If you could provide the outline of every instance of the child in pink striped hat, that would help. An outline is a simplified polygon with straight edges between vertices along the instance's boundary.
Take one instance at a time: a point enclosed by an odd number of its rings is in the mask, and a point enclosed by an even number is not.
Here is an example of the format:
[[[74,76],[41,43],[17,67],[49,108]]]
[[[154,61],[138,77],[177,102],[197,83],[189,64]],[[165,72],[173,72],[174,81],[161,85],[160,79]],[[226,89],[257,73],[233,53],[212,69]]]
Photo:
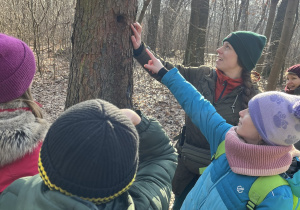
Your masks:
[[[151,59],[144,67],[153,73],[162,77],[162,83],[167,86],[196,126],[201,130],[210,144],[212,159],[212,163],[208,166],[186,198],[181,209],[246,209],[246,205],[249,205],[250,196],[249,192],[253,183],[260,177],[279,176],[280,180],[283,180],[289,184],[274,188],[254,209],[294,209],[299,203],[294,203],[294,196],[300,197],[300,175],[298,158],[300,153],[293,145],[300,140],[300,96],[291,95],[286,93],[273,91],[261,93],[253,97],[248,104],[249,108],[239,112],[240,118],[237,126],[230,125],[219,115],[213,105],[208,101],[189,83],[184,79],[176,68],[167,71],[160,62],[148,49],[147,51]],[[219,152],[219,146],[225,149],[225,152]]]

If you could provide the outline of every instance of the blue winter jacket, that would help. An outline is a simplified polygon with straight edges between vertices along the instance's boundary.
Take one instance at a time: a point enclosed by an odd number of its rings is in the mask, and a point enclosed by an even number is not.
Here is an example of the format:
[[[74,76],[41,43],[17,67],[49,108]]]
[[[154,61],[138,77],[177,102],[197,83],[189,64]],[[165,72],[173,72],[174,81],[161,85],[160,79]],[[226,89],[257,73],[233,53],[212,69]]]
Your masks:
[[[196,209],[246,209],[246,204],[249,199],[248,194],[249,190],[253,183],[258,177],[242,175],[234,173],[230,168],[228,161],[225,153],[211,163],[197,182],[186,198],[181,209],[185,209],[189,210]],[[211,154],[215,153],[219,144],[225,139],[225,135],[232,126],[225,121],[216,111],[214,107],[188,82],[182,77],[175,67],[162,77],[162,83],[166,85],[174,95],[177,100],[196,126],[201,130],[210,144]],[[270,192],[262,203],[256,209],[286,209],[293,209],[293,196],[292,191],[296,196],[300,197],[300,170],[293,177],[293,179],[287,180],[291,186],[281,186]]]

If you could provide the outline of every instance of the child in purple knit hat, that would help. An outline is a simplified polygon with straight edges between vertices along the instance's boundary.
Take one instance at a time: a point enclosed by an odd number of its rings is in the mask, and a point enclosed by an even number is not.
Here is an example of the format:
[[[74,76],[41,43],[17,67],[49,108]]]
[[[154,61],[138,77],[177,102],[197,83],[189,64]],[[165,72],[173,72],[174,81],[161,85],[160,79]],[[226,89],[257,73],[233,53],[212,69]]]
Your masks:
[[[219,115],[213,105],[208,101],[188,82],[184,79],[176,68],[167,71],[161,63],[148,49],[147,51],[151,59],[144,67],[154,74],[158,74],[162,79],[162,83],[167,86],[196,126],[202,131],[210,144],[212,163],[208,166],[186,198],[181,209],[245,209],[250,205],[252,209],[298,209],[300,203],[296,197],[300,197],[300,180],[299,161],[300,151],[293,146],[300,140],[300,96],[273,91],[261,93],[253,97],[248,104],[249,108],[239,112],[240,118],[237,126],[230,125]],[[265,198],[259,198],[257,194],[253,196],[250,191],[252,185],[259,177],[276,177],[284,183],[268,192]],[[262,199],[257,205],[252,202]],[[261,187],[269,184],[261,182]]]
[[[285,92],[290,94],[299,95],[300,95],[300,64],[296,64],[288,68],[286,72],[286,83]]]
[[[32,51],[28,45],[22,41],[14,37],[4,34],[0,34],[0,193],[10,184],[15,180],[21,177],[34,175],[38,173],[38,155],[45,135],[48,128],[48,124],[43,118],[40,105],[34,101],[31,92],[31,84],[34,77],[36,67],[34,55]]]

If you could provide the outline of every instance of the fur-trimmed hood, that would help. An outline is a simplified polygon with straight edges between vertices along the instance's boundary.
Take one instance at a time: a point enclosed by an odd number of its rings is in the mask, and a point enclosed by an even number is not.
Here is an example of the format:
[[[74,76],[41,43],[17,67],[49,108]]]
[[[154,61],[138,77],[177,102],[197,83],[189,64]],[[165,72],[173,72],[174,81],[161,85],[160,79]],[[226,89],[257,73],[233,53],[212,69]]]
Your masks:
[[[21,102],[10,102],[12,103],[0,104],[0,167],[10,163],[22,157],[26,154],[32,152],[37,146],[39,142],[43,141],[49,126],[46,120],[37,118],[33,115],[31,111],[24,110],[19,108],[29,107],[25,103]]]

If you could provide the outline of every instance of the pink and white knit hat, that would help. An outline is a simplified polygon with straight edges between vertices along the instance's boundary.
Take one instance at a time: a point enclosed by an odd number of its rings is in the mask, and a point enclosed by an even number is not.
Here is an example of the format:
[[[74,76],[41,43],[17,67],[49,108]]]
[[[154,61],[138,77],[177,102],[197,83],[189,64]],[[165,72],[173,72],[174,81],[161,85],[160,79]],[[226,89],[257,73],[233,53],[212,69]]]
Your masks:
[[[275,145],[288,146],[294,144],[300,140],[300,96],[293,95],[281,92],[273,91],[269,91],[257,95],[250,100],[248,104],[249,110],[250,115],[253,122],[260,135],[267,144],[271,145]]]
[[[35,72],[36,68],[34,55],[31,49],[22,41],[18,39],[4,34],[0,34],[0,103],[4,103],[15,99],[23,95],[29,87],[33,79]]]

